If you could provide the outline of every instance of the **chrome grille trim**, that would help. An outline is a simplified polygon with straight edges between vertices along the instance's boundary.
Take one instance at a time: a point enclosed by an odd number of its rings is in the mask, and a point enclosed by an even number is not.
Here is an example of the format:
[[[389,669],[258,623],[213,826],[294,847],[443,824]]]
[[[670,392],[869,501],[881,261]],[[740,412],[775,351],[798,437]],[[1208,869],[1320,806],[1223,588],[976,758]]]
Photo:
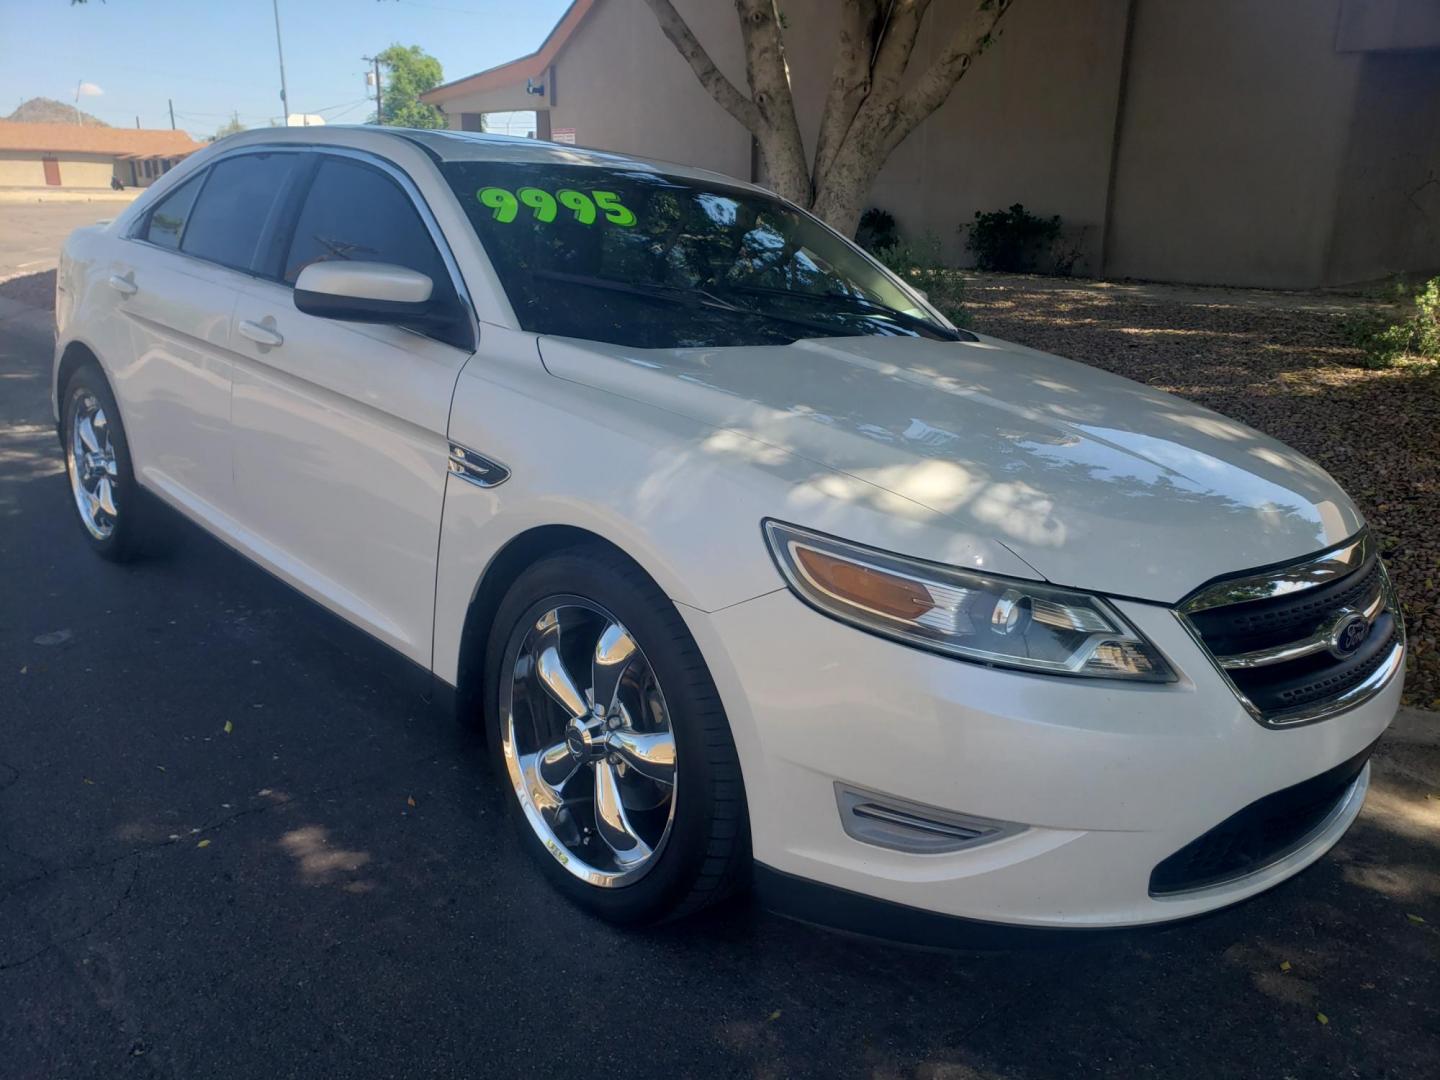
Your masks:
[[[1403,670],[1405,650],[1404,628],[1399,605],[1372,538],[1366,533],[1311,558],[1205,585],[1179,604],[1175,614],[1253,718],[1267,727],[1282,728],[1317,722],[1358,706],[1385,688]],[[1232,625],[1271,619],[1274,633],[1300,622],[1295,613],[1273,607],[1287,597],[1333,583],[1339,591],[1294,600],[1313,621],[1290,641],[1264,643],[1265,647],[1233,652],[1218,652],[1208,641],[1200,623],[1210,622],[1208,633],[1224,636],[1225,608],[1236,607],[1249,614],[1232,616]],[[1369,635],[1360,648],[1340,649],[1337,638],[1342,627],[1359,613],[1369,625]],[[1344,673],[1343,665],[1369,648],[1372,658],[1362,661],[1363,678],[1335,694],[1324,689],[1326,682],[1358,677]],[[1317,699],[1291,708],[1279,708],[1276,700],[1309,694]],[[1310,685],[1287,686],[1284,665],[1291,665],[1289,679],[1311,679]],[[1373,573],[1376,585],[1359,596],[1354,593]],[[1258,705],[1238,679],[1268,703],[1269,708]],[[1337,671],[1317,666],[1327,651]],[[1362,571],[1352,585],[1339,584],[1343,579]],[[1261,676],[1258,672],[1274,668],[1275,676]],[[1251,604],[1262,605],[1257,621]],[[1233,630],[1227,633],[1232,645],[1237,644]],[[1279,680],[1258,685],[1256,679]],[[1336,605],[1327,606],[1332,595]]]
[[[1244,670],[1284,663],[1322,652],[1332,647],[1336,631],[1356,612],[1350,608],[1340,608],[1333,617],[1309,637],[1279,646],[1236,654],[1215,656],[1221,667],[1230,670]],[[1375,594],[1360,613],[1370,623],[1385,609],[1386,596],[1383,583],[1377,583]]]
[[[1372,542],[1367,532],[1336,548],[1309,559],[1270,570],[1222,580],[1203,587],[1184,601],[1180,609],[1185,615],[1212,608],[1287,595],[1312,588],[1347,575],[1364,564],[1372,553]]]

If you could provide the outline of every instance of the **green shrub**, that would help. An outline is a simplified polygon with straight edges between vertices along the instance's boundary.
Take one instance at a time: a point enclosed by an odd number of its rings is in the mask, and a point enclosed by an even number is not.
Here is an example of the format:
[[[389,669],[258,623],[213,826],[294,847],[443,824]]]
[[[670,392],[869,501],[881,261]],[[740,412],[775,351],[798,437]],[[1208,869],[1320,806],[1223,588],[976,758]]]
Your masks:
[[[977,269],[1014,272],[1033,272],[1041,257],[1050,253],[1061,232],[1061,220],[1058,215],[1044,219],[1032,214],[1018,202],[1006,210],[976,212],[974,222],[968,226],[966,248],[974,254]]]
[[[894,246],[898,241],[897,222],[889,212],[877,207],[871,207],[864,212],[859,221],[855,239],[860,246],[873,253],[881,249]]]
[[[931,304],[940,311],[957,326],[969,326],[970,317],[963,307],[964,281],[960,272],[944,263],[938,238],[928,233],[922,240],[914,242],[898,241],[874,251],[875,256],[898,276],[926,294]]]
[[[1397,320],[1373,313],[1357,316],[1347,320],[1343,327],[1347,340],[1362,351],[1361,366],[1374,369],[1393,367],[1407,359],[1440,362],[1440,276],[1430,280],[1411,293],[1402,286],[1397,287],[1397,300],[1410,306],[1410,310]]]

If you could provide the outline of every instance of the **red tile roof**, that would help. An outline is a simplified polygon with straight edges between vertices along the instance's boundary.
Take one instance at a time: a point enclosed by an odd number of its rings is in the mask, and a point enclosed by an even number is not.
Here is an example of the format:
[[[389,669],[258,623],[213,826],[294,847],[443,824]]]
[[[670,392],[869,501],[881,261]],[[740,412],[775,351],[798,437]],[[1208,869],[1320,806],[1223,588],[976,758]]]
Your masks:
[[[184,131],[135,129],[93,126],[65,123],[31,123],[0,121],[0,151],[22,151],[54,153],[82,153],[131,157],[181,157],[203,148],[203,144],[196,142]]]
[[[459,96],[513,85],[542,75],[592,8],[594,0],[574,0],[537,51],[507,63],[437,87],[421,95],[421,100],[432,105],[438,105]]]

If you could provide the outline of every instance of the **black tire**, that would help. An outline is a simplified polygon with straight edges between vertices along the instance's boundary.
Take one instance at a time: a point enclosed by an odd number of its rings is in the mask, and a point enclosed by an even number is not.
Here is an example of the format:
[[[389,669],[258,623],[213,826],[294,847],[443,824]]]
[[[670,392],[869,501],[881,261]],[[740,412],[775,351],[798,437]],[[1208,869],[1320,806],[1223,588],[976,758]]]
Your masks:
[[[492,759],[505,790],[507,806],[524,846],[559,890],[594,915],[620,925],[645,925],[682,917],[719,901],[748,885],[751,870],[748,818],[738,758],[726,715],[705,662],[675,606],[639,566],[622,554],[598,542],[562,550],[534,564],[517,577],[500,604],[489,638],[484,673],[485,722]],[[503,749],[502,678],[511,671],[536,605],[567,597],[579,597],[601,606],[624,624],[653,670],[667,702],[675,745],[677,775],[672,830],[653,867],[634,883],[616,887],[594,886],[566,870],[528,823],[508,772]]]
[[[153,553],[161,547],[164,531],[159,509],[148,494],[140,489],[135,479],[127,439],[117,402],[100,367],[92,361],[84,363],[71,373],[60,395],[62,452],[66,455],[66,482],[72,493],[71,503],[76,524],[87,544],[94,553],[110,561],[125,562]],[[114,500],[118,513],[111,523],[109,535],[96,536],[87,525],[73,496],[72,457],[70,450],[78,407],[87,398],[98,400],[105,413],[110,444],[114,453],[116,474],[112,480]]]

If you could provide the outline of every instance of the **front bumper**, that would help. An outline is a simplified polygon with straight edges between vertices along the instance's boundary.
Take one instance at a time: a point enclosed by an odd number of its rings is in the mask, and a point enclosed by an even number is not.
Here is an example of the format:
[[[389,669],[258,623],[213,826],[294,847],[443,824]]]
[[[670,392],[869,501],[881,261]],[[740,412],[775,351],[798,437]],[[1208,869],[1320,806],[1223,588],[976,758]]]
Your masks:
[[[710,614],[681,609],[710,666],[730,718],[746,783],[754,854],[765,882],[809,883],[894,906],[902,923],[904,910],[1013,926],[1059,929],[1126,927],[1188,918],[1242,900],[1291,876],[1329,850],[1358,815],[1369,773],[1361,771],[1343,800],[1300,844],[1231,881],[1176,893],[1151,894],[1151,871],[1168,858],[1256,800],[1325,773],[1364,751],[1387,726],[1399,705],[1400,677],[1355,709],[1308,727],[1274,731],[1255,722],[1168,607],[1119,601],[1123,615],[1161,649],[1182,677],[1173,685],[1147,685],[1030,675],[962,662],[881,639],[820,615],[783,590]],[[1023,826],[986,843],[941,855],[899,851],[856,840],[841,825],[836,783],[959,814]]]

